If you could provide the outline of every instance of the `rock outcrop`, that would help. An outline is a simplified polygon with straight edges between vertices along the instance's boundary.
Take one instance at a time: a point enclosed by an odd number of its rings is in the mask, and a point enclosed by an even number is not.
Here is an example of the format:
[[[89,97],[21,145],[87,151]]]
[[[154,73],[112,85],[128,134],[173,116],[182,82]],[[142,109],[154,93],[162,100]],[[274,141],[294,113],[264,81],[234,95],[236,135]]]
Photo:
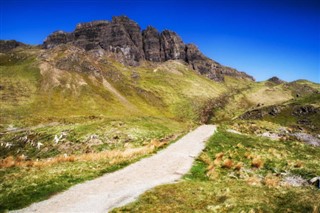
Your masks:
[[[56,31],[47,37],[43,44],[43,48],[50,49],[61,44],[71,43],[88,51],[94,49],[102,49],[107,52],[112,54],[117,60],[124,64],[134,66],[138,65],[141,61],[145,60],[153,62],[163,62],[169,60],[181,60],[189,64],[191,68],[198,72],[198,73],[216,81],[223,81],[226,75],[253,80],[253,78],[245,73],[222,65],[210,59],[201,53],[195,45],[191,44],[185,44],[180,37],[174,31],[166,30],[160,33],[154,28],[150,26],[146,29],[142,31],[139,25],[125,16],[119,17],[113,17],[111,21],[96,21],[78,24],[74,32],[68,33],[61,31]]]
[[[184,60],[186,59],[185,46],[185,45],[182,40],[175,32],[167,30],[165,30],[161,33],[160,37],[161,49],[163,52],[165,61],[170,60],[180,60],[178,59]]]
[[[250,76],[243,72],[240,72],[232,68],[224,66],[202,54],[198,48],[195,45],[191,44],[187,44],[186,47],[186,61],[191,67],[192,68],[197,71],[202,75],[204,75],[209,78],[216,81],[222,81],[224,80],[224,76],[231,76],[239,78],[245,78],[250,79],[254,81],[254,78]]]
[[[149,61],[156,62],[160,62],[164,61],[164,56],[163,52],[161,48],[160,35],[158,31],[158,30],[151,26],[148,26],[147,29],[142,31],[143,41],[143,48],[145,55],[145,59]]]
[[[277,84],[281,84],[286,82],[282,80],[275,76],[274,76],[269,79],[267,81]]]
[[[7,52],[15,48],[22,46],[27,46],[26,44],[19,42],[15,40],[0,40],[0,52],[3,53]]]

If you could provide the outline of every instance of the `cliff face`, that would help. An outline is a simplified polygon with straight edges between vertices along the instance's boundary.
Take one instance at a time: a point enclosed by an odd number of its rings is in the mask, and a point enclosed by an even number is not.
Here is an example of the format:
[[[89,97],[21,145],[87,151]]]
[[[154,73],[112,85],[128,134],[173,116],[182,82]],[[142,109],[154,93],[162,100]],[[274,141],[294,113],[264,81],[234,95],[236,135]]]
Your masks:
[[[56,45],[69,43],[87,50],[98,49],[102,49],[115,55],[118,60],[122,63],[133,66],[137,66],[141,61],[145,60],[155,62],[163,62],[169,60],[181,60],[189,64],[197,72],[215,81],[223,81],[224,76],[228,75],[240,78],[254,79],[247,74],[228,67],[223,66],[203,55],[195,45],[189,44],[185,44],[179,36],[174,31],[165,30],[160,33],[154,28],[150,26],[146,29],[142,31],[139,25],[135,22],[124,16],[113,17],[111,21],[96,21],[78,24],[74,32],[68,33],[61,31],[57,31],[48,36],[42,46],[47,49],[54,48]]]
[[[27,46],[26,44],[13,40],[0,40],[0,53],[4,53],[9,51],[15,48],[20,47]]]
[[[143,41],[143,50],[145,54],[145,59],[149,61],[157,62],[161,62],[164,61],[164,55],[162,50],[161,49],[160,35],[157,29],[154,28],[150,26],[148,26],[147,29],[142,31]]]

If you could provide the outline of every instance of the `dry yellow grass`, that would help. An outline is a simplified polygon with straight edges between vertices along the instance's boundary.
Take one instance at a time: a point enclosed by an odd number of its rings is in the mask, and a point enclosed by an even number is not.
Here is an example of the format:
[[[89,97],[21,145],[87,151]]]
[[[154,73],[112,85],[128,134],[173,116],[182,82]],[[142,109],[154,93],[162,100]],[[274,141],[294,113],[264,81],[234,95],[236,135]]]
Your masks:
[[[221,164],[223,156],[224,156],[224,153],[222,152],[218,153],[214,156],[216,157],[213,163],[213,164],[217,166]]]
[[[232,168],[233,164],[233,161],[230,159],[226,159],[223,161],[222,168],[228,168],[228,169]]]
[[[19,167],[44,167],[49,166],[55,164],[67,162],[84,161],[110,160],[110,164],[115,164],[121,162],[125,159],[130,159],[136,156],[141,155],[152,153],[155,149],[161,147],[167,143],[159,143],[155,144],[141,147],[137,148],[129,148],[125,150],[111,150],[105,151],[98,153],[89,153],[78,155],[69,155],[71,156],[64,155],[60,155],[53,158],[46,159],[42,160],[27,160],[20,156],[15,159],[14,157],[10,156],[0,161],[0,168]]]
[[[225,155],[223,154],[225,153],[221,152],[219,153],[218,153],[215,155],[216,159],[223,159],[221,158]]]
[[[298,161],[294,163],[294,167],[296,168],[300,168],[303,167],[303,162],[302,161]]]
[[[1,165],[0,167],[2,168],[6,168],[13,167],[15,165],[15,161],[13,157],[11,156],[6,157],[5,159],[1,160],[0,165]]]
[[[248,159],[253,159],[254,158],[252,154],[248,152],[247,152],[243,155]]]
[[[258,157],[253,158],[251,164],[251,166],[257,168],[261,168],[262,167],[264,163],[262,159],[258,156]]]
[[[158,148],[168,144],[170,142],[167,140],[162,141],[158,140],[154,139],[155,140],[150,140],[152,141],[148,144],[149,148],[151,146],[152,148],[152,146],[156,148]]]
[[[211,159],[209,155],[205,153],[202,153],[199,158],[201,161],[208,165],[210,165],[212,163]]]
[[[290,91],[283,90],[281,87],[276,87],[271,89],[267,87],[261,86],[259,89],[258,86],[255,90],[250,92],[252,93],[246,94],[246,96],[252,103],[257,104],[259,103],[264,105],[265,106],[281,103],[282,103],[291,99],[292,99],[292,95]]]
[[[266,186],[271,187],[275,187],[279,186],[280,180],[280,178],[271,174],[268,174],[264,179],[264,181],[263,181]]]
[[[242,169],[240,168],[242,168],[244,164],[242,162],[238,162],[235,166],[235,170],[239,170],[238,171]]]
[[[256,186],[260,186],[261,184],[261,179],[260,178],[256,176],[251,176],[253,177],[248,177],[246,180],[246,181],[249,185]]]
[[[212,167],[206,174],[210,179],[215,179],[220,175],[216,172],[215,167]]]
[[[239,143],[235,146],[238,148],[244,148],[244,146],[240,143]]]
[[[209,171],[215,169],[215,166],[212,162],[209,166],[208,164],[207,171]]]
[[[222,159],[215,159],[213,163],[215,163],[213,164],[217,166],[221,164]]]

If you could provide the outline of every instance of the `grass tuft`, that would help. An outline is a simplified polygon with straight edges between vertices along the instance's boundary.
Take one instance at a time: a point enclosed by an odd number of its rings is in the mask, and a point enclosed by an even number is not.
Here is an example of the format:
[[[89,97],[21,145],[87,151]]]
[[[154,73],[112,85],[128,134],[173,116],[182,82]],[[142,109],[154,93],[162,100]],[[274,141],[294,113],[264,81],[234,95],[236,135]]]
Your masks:
[[[228,169],[232,168],[233,164],[234,164],[232,160],[230,159],[225,159],[222,164],[222,168],[227,168]]]
[[[189,174],[185,175],[185,180],[177,183],[157,187],[140,196],[139,200],[121,208],[116,208],[113,212],[214,212],[314,212],[319,209],[320,191],[312,186],[302,186],[298,187],[286,186],[282,184],[284,177],[280,174],[284,172],[294,175],[298,175],[305,179],[315,176],[320,172],[319,164],[320,160],[313,157],[320,155],[320,151],[318,148],[290,141],[273,141],[268,139],[247,135],[234,134],[226,132],[221,127],[219,132],[209,139],[205,150],[196,161]],[[288,164],[288,160],[294,162],[300,161],[305,165],[300,168],[295,168],[293,164]],[[221,168],[225,162],[228,167],[235,169],[229,169]],[[219,166],[214,165],[219,160]],[[242,146],[237,146],[237,144],[242,144]],[[254,167],[251,166],[254,161]],[[232,161],[233,166],[230,167]]]
[[[259,168],[263,167],[264,162],[263,161],[260,156],[256,156],[258,157],[253,158],[251,164],[252,167]]]

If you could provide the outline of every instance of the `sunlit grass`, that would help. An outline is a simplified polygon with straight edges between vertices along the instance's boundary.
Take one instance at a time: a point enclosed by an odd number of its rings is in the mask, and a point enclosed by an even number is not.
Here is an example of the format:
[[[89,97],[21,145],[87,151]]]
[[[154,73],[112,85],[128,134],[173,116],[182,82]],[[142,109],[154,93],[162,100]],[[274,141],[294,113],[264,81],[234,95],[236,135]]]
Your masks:
[[[143,194],[138,200],[124,207],[115,209],[114,212],[243,212],[317,212],[319,209],[320,191],[313,186],[304,186],[294,187],[284,183],[281,173],[286,173],[290,175],[298,175],[307,180],[319,174],[319,159],[314,157],[320,155],[320,149],[293,141],[273,141],[256,137],[240,135],[225,132],[221,129],[209,141],[205,150],[196,161],[189,174],[185,175],[184,180],[176,184],[171,184],[157,187]]]
[[[166,146],[173,139],[163,140],[164,141],[152,140],[148,145],[137,148],[129,148],[121,150],[113,150],[96,153],[92,153],[77,155],[65,156],[57,156],[52,158],[39,160],[27,160],[21,157],[15,158],[11,156],[0,161],[0,210],[13,209],[18,209],[37,201],[43,200],[58,192],[60,192],[78,183],[95,178],[108,172],[112,172],[153,153],[161,148]]]

